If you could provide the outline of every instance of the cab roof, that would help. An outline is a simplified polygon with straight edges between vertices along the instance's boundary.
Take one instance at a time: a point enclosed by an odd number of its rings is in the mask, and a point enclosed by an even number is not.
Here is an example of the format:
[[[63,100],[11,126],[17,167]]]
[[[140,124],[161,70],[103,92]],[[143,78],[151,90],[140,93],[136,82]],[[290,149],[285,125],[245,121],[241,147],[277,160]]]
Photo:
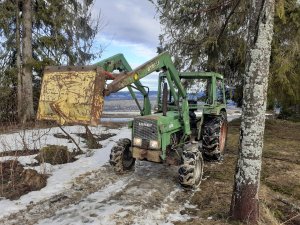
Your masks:
[[[215,77],[219,79],[224,79],[223,75],[218,73],[212,72],[180,72],[179,74],[180,78],[192,79],[192,78],[196,79],[194,78],[202,78],[206,79],[210,78]],[[163,73],[160,74],[161,77],[165,77],[166,75]]]

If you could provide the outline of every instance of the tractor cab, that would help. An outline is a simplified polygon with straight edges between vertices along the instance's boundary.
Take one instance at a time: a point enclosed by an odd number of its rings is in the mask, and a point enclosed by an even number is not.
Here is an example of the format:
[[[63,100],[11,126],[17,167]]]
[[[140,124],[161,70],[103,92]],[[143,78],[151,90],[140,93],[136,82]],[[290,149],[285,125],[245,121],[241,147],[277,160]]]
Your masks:
[[[190,125],[193,135],[196,136],[198,135],[194,133],[200,128],[203,122],[202,118],[206,115],[219,115],[222,110],[225,111],[226,104],[225,87],[223,80],[223,76],[221,74],[210,72],[184,72],[180,74],[180,81],[186,92],[189,105],[189,113]],[[163,100],[162,90],[164,85],[167,81],[166,75],[162,73],[159,77],[158,93],[157,104],[158,105],[157,110],[158,112],[162,112]],[[175,102],[169,87],[168,88],[168,92],[167,111],[178,111],[178,107]]]

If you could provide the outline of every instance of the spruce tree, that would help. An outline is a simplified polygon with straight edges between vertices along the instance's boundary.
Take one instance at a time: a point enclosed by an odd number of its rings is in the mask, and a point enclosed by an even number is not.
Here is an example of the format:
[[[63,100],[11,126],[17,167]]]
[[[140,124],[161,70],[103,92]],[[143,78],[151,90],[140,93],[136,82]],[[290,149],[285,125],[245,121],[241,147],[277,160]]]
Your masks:
[[[236,86],[235,99],[241,103],[243,83],[242,78],[245,70],[246,40],[248,29],[247,25],[249,20],[248,13],[247,1],[241,1],[237,0],[229,1],[205,0],[185,0],[171,1],[161,0],[155,1],[149,0],[157,6],[157,10],[163,29],[160,38],[161,42],[160,51],[167,50],[173,55],[179,69],[196,70],[212,70],[222,73],[225,77],[227,85]],[[274,40],[272,44],[270,71],[270,83],[268,91],[268,99],[270,108],[276,100],[284,108],[300,103],[300,73],[299,69],[300,23],[300,2],[296,0],[278,0],[275,5]]]
[[[0,120],[11,120],[15,118],[18,110],[20,122],[22,119],[22,109],[24,105],[36,108],[39,96],[41,77],[44,66],[49,65],[59,65],[63,64],[72,65],[82,65],[86,64],[101,53],[101,49],[93,50],[93,45],[94,39],[100,28],[100,17],[92,18],[91,11],[93,5],[93,1],[56,0],[49,1],[41,0],[31,0],[30,14],[32,19],[31,39],[32,49],[32,53],[26,54],[27,50],[22,49],[22,46],[29,47],[29,42],[26,42],[25,27],[23,23],[27,21],[24,6],[27,1],[14,0],[5,0],[0,2],[0,87],[1,91],[0,96]],[[29,91],[29,85],[33,91],[33,102],[30,103],[23,98],[22,93]],[[22,88],[24,81],[24,71],[33,73],[30,77],[33,84],[28,83],[30,79],[26,80],[28,87]],[[29,119],[33,114],[31,109],[30,114]],[[23,100],[26,104],[20,104]],[[10,101],[5,100],[10,97]]]

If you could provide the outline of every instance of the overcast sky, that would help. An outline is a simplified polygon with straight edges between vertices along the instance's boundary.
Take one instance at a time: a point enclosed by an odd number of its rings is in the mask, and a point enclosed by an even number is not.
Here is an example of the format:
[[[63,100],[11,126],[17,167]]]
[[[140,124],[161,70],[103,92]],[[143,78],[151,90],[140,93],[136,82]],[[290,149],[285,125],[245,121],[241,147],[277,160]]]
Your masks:
[[[119,53],[123,53],[130,65],[134,68],[157,55],[156,48],[159,44],[158,37],[160,33],[160,26],[154,5],[147,0],[113,0],[109,1],[105,0],[96,0],[93,11],[94,14],[101,12],[101,19],[105,26],[99,33],[96,43],[98,43],[105,47],[104,51],[101,58],[102,59],[112,56]],[[157,75],[152,75],[143,79],[143,84],[150,86],[151,90],[158,88],[157,87]],[[100,60],[95,60],[96,62]]]
[[[98,10],[101,10],[102,19],[108,24],[102,32],[102,36],[103,35],[109,38],[113,38],[116,40],[130,42],[130,43],[147,45],[148,47],[152,47],[158,45],[158,35],[160,31],[159,25],[159,21],[155,19],[155,14],[156,14],[154,6],[147,0],[114,0],[110,1],[104,0],[97,0],[94,7]]]

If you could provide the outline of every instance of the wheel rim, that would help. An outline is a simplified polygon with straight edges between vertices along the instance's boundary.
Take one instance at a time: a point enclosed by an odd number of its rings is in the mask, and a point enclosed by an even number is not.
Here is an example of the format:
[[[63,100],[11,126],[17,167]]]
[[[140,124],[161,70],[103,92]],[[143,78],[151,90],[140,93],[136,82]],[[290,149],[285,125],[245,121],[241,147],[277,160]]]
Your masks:
[[[123,166],[126,168],[130,167],[132,164],[134,160],[134,158],[133,158],[131,153],[129,149],[130,148],[126,148],[123,154]]]
[[[202,163],[200,159],[198,158],[195,163],[194,174],[195,182],[194,186],[195,185],[196,188],[200,183],[201,181],[202,167]]]
[[[219,140],[219,145],[220,153],[223,154],[225,146],[226,138],[226,124],[223,122],[221,126],[221,130]]]

